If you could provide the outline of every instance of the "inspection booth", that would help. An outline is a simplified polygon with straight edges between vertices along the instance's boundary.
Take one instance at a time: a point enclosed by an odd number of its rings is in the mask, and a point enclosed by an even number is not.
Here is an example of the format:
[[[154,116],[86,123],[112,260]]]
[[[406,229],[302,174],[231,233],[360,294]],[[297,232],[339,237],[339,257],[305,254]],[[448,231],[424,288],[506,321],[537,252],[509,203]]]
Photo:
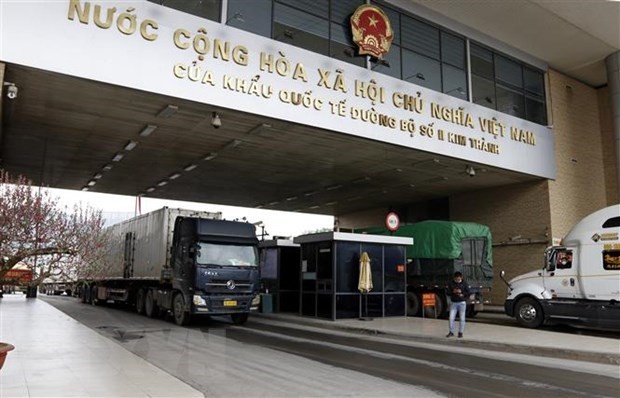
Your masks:
[[[260,258],[260,270],[262,290],[265,294],[261,297],[265,300],[271,300],[273,312],[290,312],[299,313],[300,309],[300,282],[301,278],[300,269],[300,245],[290,240],[284,239],[274,239],[259,242]]]
[[[301,245],[301,275],[300,315],[334,320],[348,318],[406,316],[406,310],[406,247],[413,244],[413,238],[336,232],[321,233],[304,235],[295,238],[294,242]],[[360,270],[360,259],[363,252],[369,254],[373,288],[364,298],[358,289]]]

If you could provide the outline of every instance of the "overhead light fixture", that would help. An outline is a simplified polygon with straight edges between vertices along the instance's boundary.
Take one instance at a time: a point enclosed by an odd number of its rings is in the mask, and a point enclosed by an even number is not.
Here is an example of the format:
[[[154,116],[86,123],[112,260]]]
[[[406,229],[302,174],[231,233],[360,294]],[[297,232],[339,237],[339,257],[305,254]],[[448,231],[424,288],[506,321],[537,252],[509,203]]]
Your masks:
[[[222,125],[222,121],[220,116],[217,112],[213,112],[211,122],[213,127],[217,129],[221,127]]]
[[[8,82],[4,82],[4,86],[8,87],[7,88],[7,98],[12,100],[16,98],[18,94],[18,87],[13,83]]]
[[[280,203],[279,201],[274,201],[267,204],[271,206],[272,206],[276,205]]]
[[[340,188],[343,186],[340,184],[335,185],[329,186],[325,188],[328,191],[335,190]]]
[[[331,201],[333,202],[328,202],[324,204],[327,206],[332,206],[338,203],[336,202],[338,201]]]
[[[319,205],[312,205],[314,206],[310,206],[309,209],[316,209],[320,207]]]
[[[156,117],[168,118],[173,115],[179,110],[178,106],[172,105],[168,105],[165,107],[157,113]]]
[[[305,192],[304,195],[305,196],[307,197],[312,196],[318,193],[318,191],[308,191],[310,192]]]
[[[180,177],[182,175],[179,173],[175,173],[171,174],[168,178],[171,180],[174,180]]]
[[[118,152],[120,153],[115,154],[115,155],[112,159],[112,161],[117,162],[121,161],[123,159],[124,155],[125,154]]]
[[[198,167],[197,166],[196,164],[190,164],[188,165],[183,168],[185,170],[183,171],[188,171],[188,172],[193,170]]]
[[[242,142],[242,141],[237,139],[233,139],[224,146],[223,149],[233,149],[239,146]]]
[[[148,124],[143,128],[139,134],[142,137],[147,137],[151,135],[158,127],[159,126],[155,125]]]
[[[113,167],[113,165],[111,164],[107,164],[101,169],[104,171],[108,171],[112,169]]]
[[[168,181],[167,180],[163,180],[159,182],[158,181],[157,186],[161,187],[167,185],[168,183]]]
[[[131,140],[125,145],[124,150],[129,151],[133,150],[138,144],[138,141],[135,141]]]
[[[103,174],[101,173],[96,173],[93,177],[93,179],[98,180],[102,178]]]
[[[286,200],[288,201],[292,201],[298,199],[298,197],[296,196],[290,196],[292,197],[287,197]]]
[[[155,189],[154,187],[150,187],[146,189],[146,192],[150,193],[156,190]]]
[[[89,191],[90,188],[87,186],[86,186],[82,188],[81,191]]]
[[[95,180],[91,180],[86,184],[90,187],[94,186],[96,183],[96,181]]]
[[[371,178],[367,176],[360,178],[352,181],[351,183],[355,185],[358,184],[369,181]]]
[[[272,126],[271,124],[265,123],[261,123],[249,130],[246,134],[249,135],[255,134],[260,132],[262,129],[267,128],[271,128]]]
[[[471,166],[466,166],[466,173],[469,177],[473,177],[477,174],[476,173],[475,169]]]
[[[264,207],[264,205],[260,204],[254,207],[255,208],[259,209]]]
[[[203,160],[208,161],[212,160],[218,156],[218,154],[216,153],[208,153],[203,159]]]

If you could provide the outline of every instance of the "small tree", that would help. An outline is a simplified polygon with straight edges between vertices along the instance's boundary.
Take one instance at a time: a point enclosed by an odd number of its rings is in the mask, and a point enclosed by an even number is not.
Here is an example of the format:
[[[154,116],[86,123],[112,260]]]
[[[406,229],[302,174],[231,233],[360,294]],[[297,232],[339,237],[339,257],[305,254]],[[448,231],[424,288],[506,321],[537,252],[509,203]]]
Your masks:
[[[90,262],[98,260],[105,246],[103,230],[103,220],[101,212],[90,207],[76,205],[70,212],[67,207],[60,208],[57,198],[53,198],[47,190],[34,190],[30,181],[20,175],[13,181],[7,172],[0,170],[0,280],[14,267],[19,263],[25,264],[33,273],[33,279],[29,287],[35,287],[50,277],[70,279],[79,273],[79,269]]]

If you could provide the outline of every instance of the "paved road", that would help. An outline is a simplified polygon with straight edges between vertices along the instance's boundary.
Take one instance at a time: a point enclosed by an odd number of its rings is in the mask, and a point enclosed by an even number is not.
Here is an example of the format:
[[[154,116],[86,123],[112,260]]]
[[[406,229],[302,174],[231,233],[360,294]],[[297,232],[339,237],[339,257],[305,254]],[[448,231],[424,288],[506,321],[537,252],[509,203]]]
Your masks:
[[[478,353],[452,347],[441,347],[338,331],[291,325],[257,319],[240,328],[225,321],[205,320],[183,329],[169,322],[143,317],[129,311],[84,305],[69,297],[44,297],[45,300],[84,324],[117,341],[129,350],[211,396],[310,396],[350,395],[355,396],[465,396],[488,397],[510,396],[529,397],[619,397],[620,391],[617,368],[609,365],[574,364],[570,368],[567,361],[545,360],[522,355],[518,358],[499,352]]]

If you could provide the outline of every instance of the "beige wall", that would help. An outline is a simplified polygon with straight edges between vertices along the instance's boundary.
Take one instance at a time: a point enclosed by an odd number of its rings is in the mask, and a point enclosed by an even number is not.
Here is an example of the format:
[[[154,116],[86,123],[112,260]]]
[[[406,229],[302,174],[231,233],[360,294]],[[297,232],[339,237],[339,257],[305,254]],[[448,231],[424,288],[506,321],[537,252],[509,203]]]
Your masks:
[[[612,113],[611,110],[611,102],[609,96],[609,89],[605,87],[597,90],[600,120],[603,156],[604,174],[606,193],[606,204],[609,205],[620,203],[620,194],[618,184],[617,174],[620,167],[620,161],[616,152]]]

